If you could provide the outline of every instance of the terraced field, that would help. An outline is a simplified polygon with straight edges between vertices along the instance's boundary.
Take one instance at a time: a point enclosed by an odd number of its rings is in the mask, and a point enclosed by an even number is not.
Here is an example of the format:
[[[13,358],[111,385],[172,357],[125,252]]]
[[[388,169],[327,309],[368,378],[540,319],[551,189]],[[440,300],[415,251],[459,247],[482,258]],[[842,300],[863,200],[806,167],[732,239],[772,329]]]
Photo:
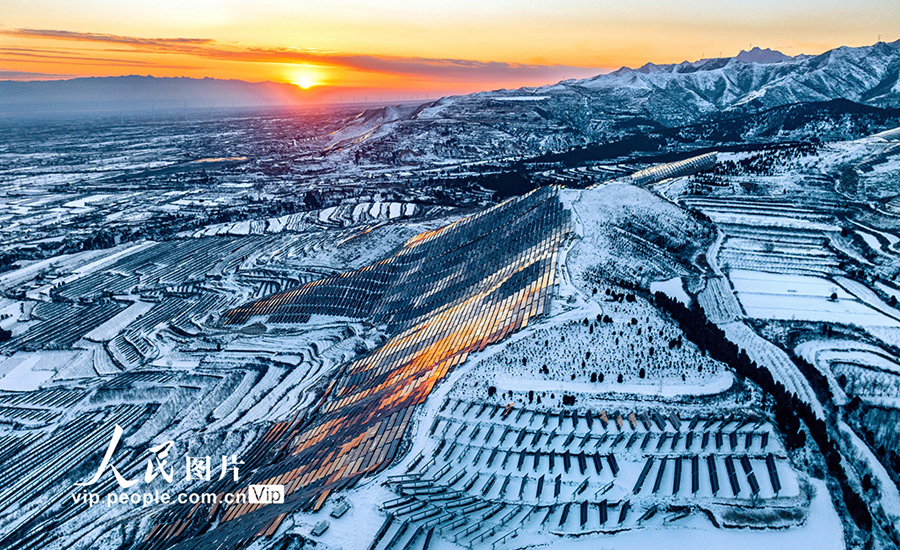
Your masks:
[[[804,536],[822,548],[866,537],[839,497],[865,502],[877,541],[891,541],[891,460],[896,438],[867,424],[882,422],[897,408],[900,367],[889,341],[900,328],[899,292],[888,274],[895,259],[893,233],[866,217],[852,223],[867,204],[784,192],[766,196],[764,185],[796,190],[794,176],[732,177],[709,156],[690,165],[656,165],[625,184],[629,165],[540,166],[533,180],[569,183],[570,190],[550,185],[497,204],[485,189],[476,189],[489,207],[444,208],[456,186],[431,202],[381,193],[307,191],[306,205],[258,205],[256,218],[221,212],[158,241],[142,241],[30,263],[0,276],[0,326],[12,329],[0,347],[0,462],[7,467],[0,499],[0,546],[14,550],[112,548],[151,550],[198,548],[284,550],[314,543],[328,549],[417,550],[434,547],[516,548],[608,542],[616,547],[676,534],[725,546],[737,534],[765,545],[789,547]],[[145,489],[213,495],[217,500],[124,508],[97,507],[71,497],[73,483],[89,479],[116,424],[125,432],[111,463],[126,479],[141,479],[152,446],[172,441],[172,460],[182,465],[185,456],[240,456],[240,476],[149,483]],[[256,503],[248,497],[256,484],[284,486],[284,503]],[[108,471],[89,490],[103,498],[124,490]],[[165,206],[201,210],[201,199],[175,190]],[[61,209],[106,203],[99,196],[72,196]],[[470,174],[436,170],[431,174],[462,185]],[[805,184],[824,190],[834,179],[814,173]],[[322,195],[333,206],[310,208]]]

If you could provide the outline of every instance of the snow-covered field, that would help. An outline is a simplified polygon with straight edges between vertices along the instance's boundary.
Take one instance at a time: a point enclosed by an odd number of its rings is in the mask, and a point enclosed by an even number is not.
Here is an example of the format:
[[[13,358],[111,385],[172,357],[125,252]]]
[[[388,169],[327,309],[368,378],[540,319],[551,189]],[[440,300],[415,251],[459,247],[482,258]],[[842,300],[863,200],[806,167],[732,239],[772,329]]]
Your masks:
[[[900,322],[867,305],[835,283],[823,278],[743,270],[732,270],[729,275],[741,304],[749,317],[765,319],[820,321],[851,324],[862,326],[872,325],[894,327],[900,326]]]
[[[707,317],[714,323],[725,323],[743,319],[744,316],[741,307],[729,285],[729,281],[723,276],[706,278],[704,289],[698,294],[698,302]]]
[[[892,407],[900,407],[900,363],[885,350],[867,343],[843,339],[808,340],[796,346],[795,353],[817,368],[827,378],[835,400],[840,404],[846,402],[849,397],[857,396],[870,403]]]
[[[0,389],[10,391],[31,391],[36,389],[53,376],[54,372],[49,370],[37,370],[36,368],[42,359],[39,355],[34,354],[22,360],[10,369],[7,369],[5,363],[16,361],[16,357],[5,360],[0,366],[0,371],[6,371],[0,380]]]
[[[773,531],[763,531],[748,529],[717,529],[707,520],[693,516],[669,522],[662,518],[646,529],[620,532],[613,535],[604,535],[600,542],[596,539],[577,540],[569,539],[555,539],[546,543],[555,549],[574,550],[593,548],[608,550],[631,550],[636,548],[666,550],[673,548],[748,550],[787,548],[799,550],[838,550],[846,547],[839,517],[830,500],[828,488],[822,480],[809,480],[813,492],[807,520],[802,527]],[[435,547],[449,549],[454,547],[447,545]],[[527,543],[519,547],[528,547]]]
[[[30,391],[36,389],[52,379],[69,378],[93,375],[93,355],[90,351],[80,350],[67,350],[53,351],[44,350],[35,352],[19,351],[7,358],[0,357],[0,389],[15,391]]]
[[[107,342],[115,337],[131,323],[140,317],[152,310],[155,304],[141,301],[137,301],[112,318],[85,335],[84,338],[95,342]]]
[[[684,282],[681,277],[677,277],[664,281],[657,281],[650,284],[650,293],[662,292],[670,297],[670,298],[679,300],[686,305],[690,305],[692,301],[684,289]]]
[[[712,231],[678,207],[645,190],[629,185],[616,183],[585,190],[562,190],[561,199],[574,212],[576,229],[580,237],[569,252],[567,267],[572,276],[574,284],[583,289],[591,289],[591,280],[597,274],[610,279],[631,280],[668,280],[674,277],[690,275],[692,271],[691,258],[687,256],[700,251],[712,242]],[[673,254],[674,248],[680,250],[682,255]]]
[[[730,387],[733,380],[720,363],[701,355],[693,344],[685,339],[680,330],[662,316],[642,298],[633,302],[604,301],[604,287],[600,286],[598,294],[579,308],[529,328],[525,335],[510,342],[504,352],[482,362],[477,370],[461,383],[455,394],[473,399],[485,399],[487,386],[495,386],[499,394],[510,402],[525,403],[532,389],[544,405],[559,405],[563,392],[572,392],[584,400],[610,393],[628,393],[663,396],[717,393]],[[598,315],[611,321],[597,321]]]
[[[229,235],[251,235],[274,234],[285,232],[305,232],[328,227],[348,227],[365,224],[373,224],[402,219],[415,218],[448,210],[407,202],[361,202],[344,204],[311,211],[260,220],[211,225],[197,232],[194,236]]]

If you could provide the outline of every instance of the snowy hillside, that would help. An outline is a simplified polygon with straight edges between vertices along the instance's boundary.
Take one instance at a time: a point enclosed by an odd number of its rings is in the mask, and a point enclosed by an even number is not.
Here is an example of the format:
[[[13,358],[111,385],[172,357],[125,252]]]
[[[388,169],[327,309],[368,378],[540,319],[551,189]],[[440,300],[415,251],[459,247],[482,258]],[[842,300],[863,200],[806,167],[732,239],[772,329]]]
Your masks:
[[[625,68],[586,79],[565,81],[536,88],[493,91],[445,98],[417,107],[372,109],[347,120],[330,138],[326,151],[374,163],[418,165],[462,160],[505,159],[562,152],[585,146],[605,146],[607,158],[644,150],[654,150],[666,144],[690,144],[700,140],[715,143],[767,139],[777,136],[787,139],[852,139],[897,126],[900,101],[900,41],[863,47],[841,47],[816,56],[789,57],[776,51],[755,49],[732,58],[717,58],[667,65],[646,64],[638,69]]]

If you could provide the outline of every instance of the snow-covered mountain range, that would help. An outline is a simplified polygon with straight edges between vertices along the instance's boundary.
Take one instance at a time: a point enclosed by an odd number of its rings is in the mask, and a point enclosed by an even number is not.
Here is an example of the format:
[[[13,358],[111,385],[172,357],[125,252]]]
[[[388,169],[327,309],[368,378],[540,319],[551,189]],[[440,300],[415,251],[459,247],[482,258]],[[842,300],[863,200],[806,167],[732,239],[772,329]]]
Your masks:
[[[671,140],[674,128],[706,125],[703,131],[674,132],[678,141],[702,139],[711,143],[777,136],[781,139],[849,139],[900,124],[900,41],[861,47],[840,47],[819,55],[790,57],[776,51],[755,48],[731,58],[719,58],[665,65],[648,64],[636,69],[624,67],[611,73],[533,88],[494,91],[444,98],[421,106],[372,109],[348,122],[342,130],[333,134],[330,151],[357,150],[386,161],[385,155],[400,155],[412,161],[533,155],[562,151],[581,146],[615,142],[625,137],[658,135]]]
[[[571,80],[539,89],[538,93],[552,93],[564,90],[578,89],[620,100],[625,105],[642,110],[652,115],[684,117],[722,109],[765,109],[791,103],[822,101],[841,98],[878,107],[895,107],[900,105],[900,41],[889,44],[882,42],[866,47],[840,47],[816,56],[789,57],[779,52],[757,48],[743,52],[732,58],[717,58],[666,65],[647,64],[638,69],[623,68],[611,73],[582,80]]]

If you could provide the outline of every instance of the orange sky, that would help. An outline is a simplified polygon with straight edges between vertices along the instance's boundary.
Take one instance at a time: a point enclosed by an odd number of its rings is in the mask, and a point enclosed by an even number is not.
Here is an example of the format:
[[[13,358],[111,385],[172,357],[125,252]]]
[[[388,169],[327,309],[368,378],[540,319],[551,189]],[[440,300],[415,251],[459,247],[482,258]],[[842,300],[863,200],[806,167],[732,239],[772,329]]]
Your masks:
[[[590,76],[624,66],[638,66],[648,61],[663,63],[734,54],[753,45],[778,49],[788,54],[817,53],[842,45],[856,46],[900,38],[900,2],[876,0],[863,5],[831,0],[812,1],[662,0],[633,0],[627,3],[592,0],[557,2],[515,0],[434,2],[399,0],[389,4],[343,0],[311,1],[160,0],[152,2],[130,2],[123,0],[0,0],[0,79],[33,80],[130,74],[222,78],[300,83],[331,96],[365,94],[415,98],[499,88],[550,83],[566,78]]]

